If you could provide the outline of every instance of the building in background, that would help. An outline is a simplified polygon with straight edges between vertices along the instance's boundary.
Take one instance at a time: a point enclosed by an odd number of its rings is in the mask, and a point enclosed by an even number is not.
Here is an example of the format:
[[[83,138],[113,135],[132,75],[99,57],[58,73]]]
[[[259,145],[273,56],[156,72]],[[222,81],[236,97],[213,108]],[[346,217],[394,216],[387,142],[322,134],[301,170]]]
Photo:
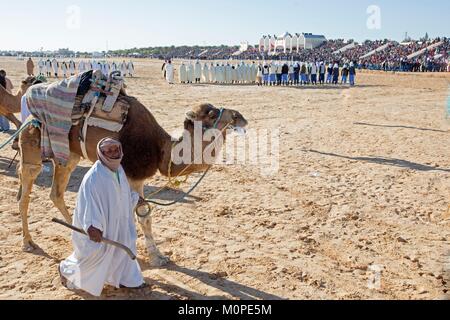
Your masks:
[[[293,35],[288,32],[286,32],[279,36],[264,35],[259,42],[259,48],[260,52],[265,52],[272,53],[279,52],[290,53],[306,49],[312,49],[316,48],[320,46],[328,40],[322,35],[315,35],[311,33],[296,33]]]

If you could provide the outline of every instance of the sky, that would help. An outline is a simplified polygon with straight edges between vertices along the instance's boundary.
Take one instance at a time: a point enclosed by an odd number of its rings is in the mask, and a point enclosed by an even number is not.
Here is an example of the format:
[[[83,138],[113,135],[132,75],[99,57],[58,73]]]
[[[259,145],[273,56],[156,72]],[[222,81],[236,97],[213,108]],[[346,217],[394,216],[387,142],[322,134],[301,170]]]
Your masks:
[[[2,27],[0,31],[0,50],[21,50],[34,51],[67,48],[77,51],[101,51],[142,47],[180,45],[238,45],[245,40],[256,45],[263,34],[280,35],[287,31],[291,33],[309,32],[324,35],[329,39],[354,39],[359,42],[368,39],[382,39],[403,40],[406,31],[413,38],[421,38],[427,31],[430,37],[445,36],[450,38],[450,0],[323,0],[317,1],[307,0],[230,0],[226,1],[210,0],[173,0],[169,1],[157,0],[52,0],[22,1],[0,0],[2,11]]]

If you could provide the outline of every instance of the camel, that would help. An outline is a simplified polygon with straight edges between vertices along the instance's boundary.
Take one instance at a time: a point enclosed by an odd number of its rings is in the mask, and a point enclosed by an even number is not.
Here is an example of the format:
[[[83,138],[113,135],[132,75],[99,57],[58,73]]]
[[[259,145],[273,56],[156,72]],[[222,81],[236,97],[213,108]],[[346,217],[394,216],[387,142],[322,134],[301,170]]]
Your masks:
[[[28,77],[21,83],[21,87],[18,91],[16,95],[11,94],[4,88],[0,85],[0,115],[5,116],[9,120],[19,129],[22,124],[13,114],[21,112],[21,99],[23,95],[27,90],[34,82],[37,79],[34,77]]]
[[[88,130],[86,147],[89,160],[93,163],[97,161],[96,146],[103,137],[111,137],[119,139],[123,145],[124,157],[122,164],[128,178],[131,188],[144,197],[144,182],[155,175],[158,171],[164,176],[185,176],[196,172],[200,172],[210,167],[209,163],[190,165],[186,164],[176,165],[172,160],[172,151],[175,144],[182,143],[182,138],[175,142],[169,134],[159,125],[154,117],[143,104],[133,97],[121,95],[118,99],[124,99],[129,103],[130,107],[127,120],[122,130],[118,134],[98,128],[92,127]],[[28,228],[28,212],[32,187],[41,170],[42,163],[40,145],[40,129],[31,126],[21,133],[19,142],[21,158],[18,167],[18,174],[20,181],[20,189],[18,194],[19,208],[21,214],[23,227],[23,250],[30,252],[36,249]],[[223,131],[223,140],[226,139],[226,127],[245,128],[248,123],[238,111],[227,109],[220,110],[209,104],[203,104],[187,112],[184,127],[193,138],[194,132],[194,120],[202,123],[204,129],[215,128]],[[72,221],[64,200],[64,194],[71,175],[82,157],[82,151],[78,137],[80,126],[73,126],[70,132],[70,160],[66,166],[60,166],[54,161],[54,170],[53,183],[50,195],[51,200],[67,221]],[[143,231],[151,266],[158,267],[166,264],[170,260],[163,256],[156,246],[152,233],[152,220],[150,216],[146,218],[137,218]],[[202,148],[204,149],[219,140],[208,143],[204,142]],[[213,157],[217,156],[212,152]]]

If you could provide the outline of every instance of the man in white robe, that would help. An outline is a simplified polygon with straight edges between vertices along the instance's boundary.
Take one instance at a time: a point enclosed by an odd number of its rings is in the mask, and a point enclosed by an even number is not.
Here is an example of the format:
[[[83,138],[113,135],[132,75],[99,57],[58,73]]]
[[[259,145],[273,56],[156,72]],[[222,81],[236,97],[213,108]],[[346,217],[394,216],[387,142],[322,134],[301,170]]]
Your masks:
[[[101,70],[102,67],[100,62],[98,62],[94,60],[92,64],[92,68],[94,71]]]
[[[205,63],[203,69],[203,80],[205,83],[209,83],[210,81],[210,73],[209,68],[207,63]]]
[[[125,61],[125,60],[121,63],[120,68],[120,70],[123,77],[126,77],[127,75],[127,65]]]
[[[216,66],[213,64],[215,63],[211,63],[209,70],[210,70],[210,82],[212,83],[216,83]]]
[[[80,289],[94,296],[100,296],[106,284],[119,288],[140,289],[147,287],[144,281],[138,262],[133,260],[122,250],[114,246],[107,245],[101,242],[103,237],[120,243],[130,248],[133,253],[137,253],[136,243],[137,235],[133,211],[140,199],[139,195],[130,188],[126,175],[120,164],[123,156],[120,142],[107,138],[99,142],[97,149],[98,160],[85,176],[80,188],[73,220],[74,226],[84,230],[89,236],[73,233],[72,237],[74,249],[74,253],[60,264],[59,269],[62,284],[70,289]]]
[[[105,61],[102,66],[102,70],[103,74],[107,77],[109,77],[110,73],[110,66],[108,62],[106,61]]]
[[[57,60],[55,59],[53,59],[51,63],[51,65],[52,65],[55,77],[58,78],[59,66],[59,64]]]
[[[174,67],[170,59],[166,64],[165,66],[166,76],[166,81],[170,84],[174,84]]]
[[[80,61],[78,65],[78,72],[80,73],[84,73],[82,72],[86,71],[86,66],[84,61]]]
[[[75,75],[76,68],[75,63],[73,60],[70,60],[69,63],[69,67],[70,75],[73,76]]]
[[[179,71],[179,82],[183,84],[187,83],[187,74],[186,65],[182,61]]]
[[[193,83],[194,81],[195,76],[194,75],[194,67],[191,62],[190,62],[187,68],[187,82],[189,83]]]
[[[45,63],[46,72],[46,76],[49,77],[51,77],[52,64],[50,60],[51,59],[47,59]]]
[[[214,79],[216,84],[219,84],[220,82],[220,65],[218,62],[214,67],[215,79]]]
[[[223,62],[220,67],[219,73],[220,79],[220,83],[223,84],[226,82],[225,74],[226,70],[226,66]]]
[[[233,65],[231,66],[232,70],[232,83],[235,84],[238,82],[237,67],[239,66],[235,65]]]
[[[202,72],[202,68],[200,62],[197,60],[194,67],[195,81],[195,83],[200,83],[201,81]]]
[[[43,71],[45,66],[45,64],[43,60],[41,58],[38,63],[39,75],[44,75]]]
[[[250,83],[254,84],[256,80],[257,74],[258,69],[255,63],[256,62],[252,62],[251,66],[250,67],[251,72],[250,79]]]
[[[135,70],[133,62],[130,60],[127,66],[128,73],[130,77],[134,77]]]
[[[247,84],[251,83],[251,69],[250,65],[246,64],[245,67],[245,81]]]
[[[225,67],[225,83],[227,84],[231,84],[232,80],[232,69],[230,64],[228,62]]]
[[[64,78],[67,78],[67,73],[68,67],[65,61],[64,60],[61,64],[61,68],[62,72]]]

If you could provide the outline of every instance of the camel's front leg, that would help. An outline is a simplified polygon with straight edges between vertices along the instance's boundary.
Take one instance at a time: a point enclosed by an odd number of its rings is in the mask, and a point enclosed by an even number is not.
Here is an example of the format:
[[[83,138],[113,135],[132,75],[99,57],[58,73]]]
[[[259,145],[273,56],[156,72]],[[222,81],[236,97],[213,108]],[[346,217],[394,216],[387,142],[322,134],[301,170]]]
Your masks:
[[[28,213],[30,200],[30,196],[34,182],[39,175],[41,171],[41,165],[34,165],[22,163],[20,165],[21,193],[19,203],[19,208],[22,220],[23,242],[23,250],[29,252],[33,251],[37,246],[33,243],[31,235],[29,231],[28,220]]]
[[[52,201],[62,214],[68,223],[72,223],[72,219],[70,214],[68,210],[64,199],[64,195],[72,173],[74,171],[80,160],[80,156],[74,153],[71,153],[70,158],[66,166],[62,166],[57,164],[54,165],[53,183],[51,192],[50,197]]]
[[[152,219],[151,215],[146,218],[137,218],[140,224],[145,237],[145,240],[148,253],[149,254],[150,264],[153,267],[160,267],[166,265],[171,260],[162,254],[157,247],[155,241],[153,237],[152,228]],[[130,181],[130,186],[134,191],[139,193],[144,198],[144,181],[137,182],[135,181]]]
[[[32,127],[31,127],[21,133],[20,140],[20,152],[21,156],[18,168],[17,170],[20,182],[19,192],[18,193],[19,209],[22,219],[23,241],[23,249],[29,252],[33,251],[36,247],[32,240],[29,230],[28,221],[28,213],[30,201],[30,196],[34,182],[41,172],[42,162],[40,152],[40,131]]]

